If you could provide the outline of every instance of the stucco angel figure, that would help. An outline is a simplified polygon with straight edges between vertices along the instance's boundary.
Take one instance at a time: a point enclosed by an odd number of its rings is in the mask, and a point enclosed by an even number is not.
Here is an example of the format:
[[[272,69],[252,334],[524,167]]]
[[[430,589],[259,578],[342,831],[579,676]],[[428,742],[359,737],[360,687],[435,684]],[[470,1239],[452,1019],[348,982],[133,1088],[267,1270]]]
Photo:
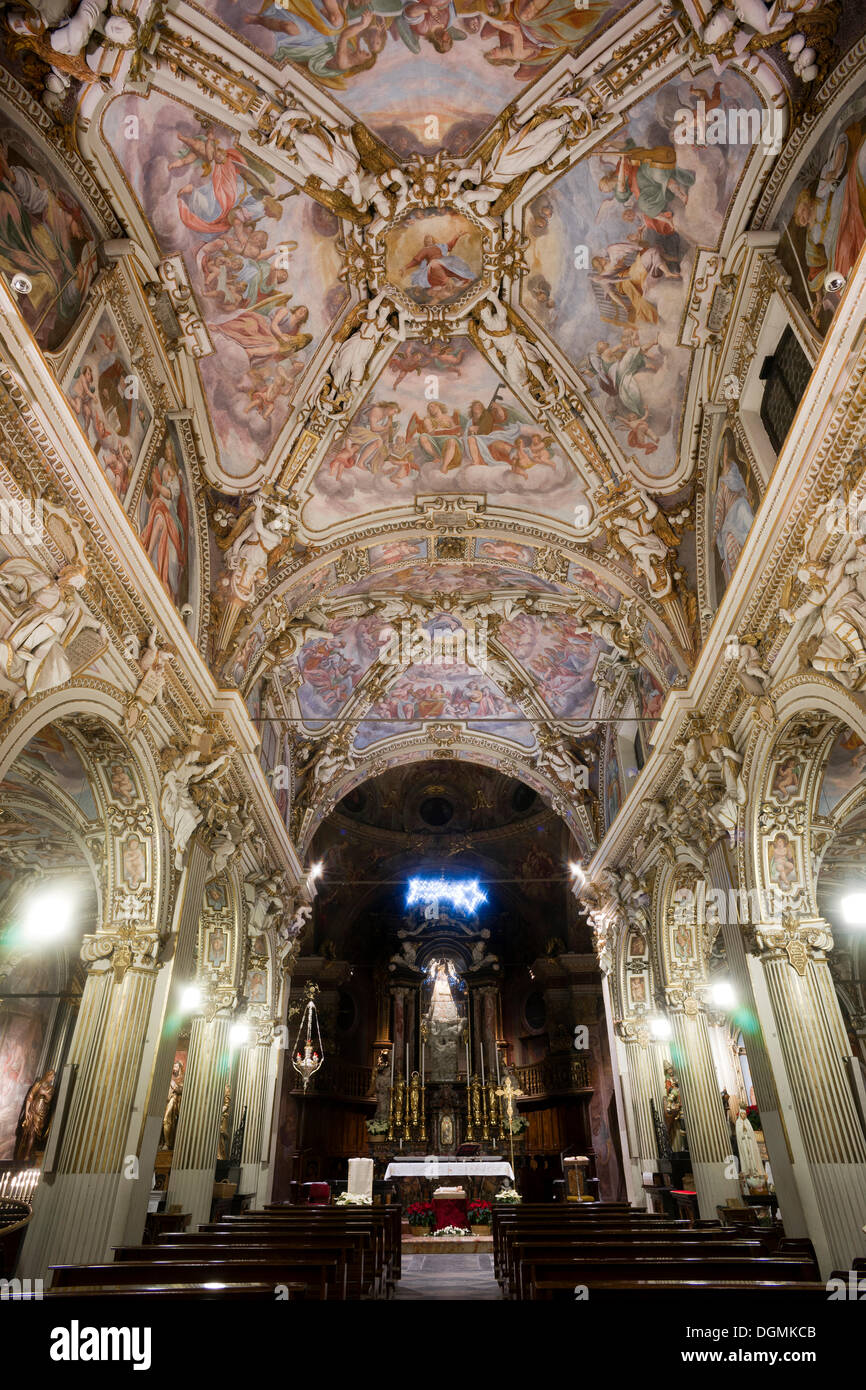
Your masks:
[[[646,804],[646,813],[643,832],[644,838],[650,838],[657,829],[664,834],[673,834],[673,827],[668,817],[667,808],[662,800],[649,800]]]
[[[342,747],[335,738],[330,742],[307,763],[302,771],[311,771],[313,785],[318,788],[323,788],[345,772],[353,770],[356,765],[356,760],[352,752]]]
[[[164,774],[160,803],[161,814],[168,828],[175,851],[175,869],[183,869],[186,849],[193,834],[204,818],[204,814],[193,799],[190,789],[192,784],[203,782],[225,767],[231,756],[231,750],[225,750],[207,764],[201,765],[202,752],[200,748],[192,746],[178,752]]]
[[[243,815],[237,801],[229,804],[225,814],[217,825],[211,845],[211,860],[210,877],[216,877],[223,871],[235,853],[252,834],[255,828],[255,822],[251,817]]]
[[[130,46],[135,35],[135,30],[130,20],[120,15],[105,16],[109,8],[109,0],[81,0],[77,7],[68,0],[28,0],[26,11],[13,9],[7,16],[8,27],[51,68],[45,84],[49,92],[60,95],[68,88],[72,80],[87,82],[96,80],[96,74],[82,56],[94,32],[98,30],[115,45]]]
[[[724,795],[708,807],[708,816],[721,829],[731,833],[736,830],[738,820],[739,808],[746,803],[747,795],[745,784],[739,769],[743,762],[743,756],[735,750],[729,740],[725,739],[721,745],[712,749],[710,755],[712,760],[721,766],[724,782]]]
[[[645,576],[653,593],[658,597],[664,597],[672,591],[672,579],[667,564],[668,554],[678,543],[679,539],[656,502],[642,489],[636,489],[643,505],[643,511],[635,517],[624,511],[614,516],[608,524],[623,550],[631,556],[637,571]]]
[[[859,684],[866,666],[866,600],[860,586],[866,570],[866,549],[858,545],[853,558],[828,565],[808,562],[798,570],[798,577],[809,589],[803,601],[795,610],[780,609],[780,617],[791,625],[804,618],[817,615],[816,633],[806,646],[809,662],[815,670],[829,673],[849,689]]]
[[[448,199],[485,215],[502,192],[516,179],[535,170],[549,173],[559,166],[552,161],[561,153],[567,132],[582,124],[588,132],[591,122],[583,97],[565,95],[554,104],[521,119],[513,115],[485,167],[479,161],[454,175],[448,188]]]
[[[388,321],[395,308],[382,290],[365,306],[361,306],[349,317],[338,335],[339,343],[331,362],[329,371],[330,387],[326,386],[322,401],[323,407],[348,401],[365,379],[370,362],[377,351],[397,341],[404,341],[406,334],[406,317],[401,309],[397,309],[398,327],[390,326]]]
[[[563,393],[563,387],[557,381],[548,361],[537,345],[522,333],[518,333],[512,326],[507,307],[491,290],[478,307],[478,322],[474,332],[482,349],[500,364],[504,376],[510,384],[527,391],[537,400],[549,403]]]
[[[35,562],[24,557],[11,557],[0,564],[0,587],[5,597],[22,610],[0,639],[0,688],[12,695],[12,708],[17,708],[30,696],[65,683],[96,658],[108,643],[106,626],[94,618],[79,595],[87,580],[87,568],[82,559],[67,565],[55,576],[46,572]],[[103,640],[85,659],[71,657],[70,648],[77,637],[87,629],[98,632]]]
[[[225,551],[224,561],[229,577],[229,587],[232,598],[244,605],[253,599],[257,587],[266,580],[269,558],[272,552],[285,542],[293,524],[289,509],[267,498],[261,491],[253,499],[253,512],[247,524]],[[265,507],[271,507],[272,517],[266,522]]]
[[[343,192],[355,208],[362,211],[372,204],[380,216],[388,218],[399,214],[409,202],[409,190],[405,174],[396,167],[377,174],[371,172],[364,167],[352,133],[344,127],[329,128],[299,108],[288,108],[280,114],[271,133],[270,143],[288,149],[306,176],[316,178],[323,187],[335,192]]]
[[[585,791],[588,786],[588,776],[586,767],[572,758],[565,750],[552,740],[551,743],[541,748],[538,755],[538,766],[549,772],[566,787],[571,791]]]
[[[715,8],[703,29],[700,37],[707,46],[719,43],[733,30],[737,30],[733,42],[733,50],[739,57],[745,52],[756,34],[764,36],[780,34],[794,23],[798,15],[810,13],[821,4],[823,0],[775,0],[769,5],[762,0],[732,0]],[[804,34],[796,34],[787,41],[789,56],[797,63],[798,74],[806,82],[814,80],[818,73],[815,51],[809,47]]]
[[[770,678],[768,673],[764,667],[757,646],[746,640],[734,638],[728,641],[735,644],[735,669],[740,683],[746,692],[753,695],[761,695],[766,691]]]

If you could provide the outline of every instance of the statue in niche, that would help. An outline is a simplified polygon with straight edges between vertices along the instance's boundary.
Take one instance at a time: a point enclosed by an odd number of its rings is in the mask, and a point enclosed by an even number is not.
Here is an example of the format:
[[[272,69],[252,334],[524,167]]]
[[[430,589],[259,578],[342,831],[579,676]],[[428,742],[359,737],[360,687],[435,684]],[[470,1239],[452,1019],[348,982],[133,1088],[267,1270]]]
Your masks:
[[[453,961],[440,959],[429,966],[428,976],[432,979],[432,995],[426,1018],[428,1031],[430,1060],[428,1077],[431,1082],[449,1081],[456,1077],[457,1071],[459,1042],[462,1032],[462,1021],[453,994],[452,983],[457,984],[457,974]]]
[[[30,1086],[25,1098],[20,1117],[14,1157],[16,1161],[27,1162],[32,1160],[37,1149],[43,1147],[47,1139],[51,1111],[55,1090],[55,1070],[48,1070]]]
[[[184,1067],[182,1061],[176,1060],[173,1065],[168,1097],[163,1119],[160,1150],[173,1150],[182,1095]]]
[[[390,1095],[390,1055],[387,1049],[382,1049],[379,1053],[373,1079],[373,1090],[376,1100],[376,1110],[373,1118],[377,1121],[383,1120],[387,1121],[389,1117]]]
[[[663,1103],[663,1115],[671,1152],[682,1152],[686,1146],[686,1136],[681,1122],[682,1104],[678,1082],[671,1062],[664,1062],[665,1092]]]
[[[746,1108],[740,1105],[735,1127],[736,1140],[740,1164],[741,1179],[750,1187],[757,1182],[764,1182],[765,1172],[755,1134],[747,1115]]]
[[[494,953],[489,951],[487,945],[490,935],[489,930],[485,929],[471,947],[471,961],[468,967],[469,971],[476,971],[482,968],[491,967],[498,965],[498,957]]]
[[[230,1084],[226,1083],[224,1090],[223,1102],[221,1110],[217,1159],[224,1160],[229,1157],[230,1138],[229,1125],[229,1115],[231,1096]]]

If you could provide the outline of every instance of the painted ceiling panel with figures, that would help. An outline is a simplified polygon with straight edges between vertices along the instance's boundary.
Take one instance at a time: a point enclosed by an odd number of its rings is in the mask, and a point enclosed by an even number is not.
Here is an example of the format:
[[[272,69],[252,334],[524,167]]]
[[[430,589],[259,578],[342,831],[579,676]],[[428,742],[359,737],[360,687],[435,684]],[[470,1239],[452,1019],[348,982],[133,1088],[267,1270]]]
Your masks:
[[[811,115],[777,164],[779,148],[864,21],[779,0],[760,36],[745,30],[734,6],[621,0],[201,0],[128,0],[135,31],[118,50],[92,30],[68,61],[17,20],[0,99],[10,127],[0,140],[0,272],[28,278],[18,338],[59,396],[104,498],[107,484],[126,511],[118,511],[220,682],[241,692],[260,742],[285,825],[306,845],[326,810],[366,775],[432,755],[501,766],[546,796],[585,847],[597,839],[620,800],[616,756],[630,777],[631,750],[605,746],[610,728],[641,721],[644,750],[671,690],[686,683],[744,546],[772,470],[726,422],[718,355],[745,258],[776,224],[799,313],[823,337],[837,307],[825,271],[855,261],[864,237],[858,190],[864,97],[831,102],[825,129]],[[683,115],[699,111],[725,138],[683,138]],[[455,660],[435,661],[427,650],[443,633],[463,643]],[[759,117],[756,140],[727,139],[743,113]],[[785,128],[771,149],[760,136],[772,111]]]
[[[286,418],[296,383],[310,355],[340,313],[348,295],[338,279],[340,262],[336,247],[339,219],[239,144],[233,132],[168,97],[153,91],[148,97],[122,96],[108,104],[102,118],[102,137],[131,184],[163,257],[181,255],[213,348],[198,364],[220,464],[229,478],[245,478],[270,451]]]
[[[628,0],[584,0],[511,0],[373,0],[367,4],[345,4],[335,0],[212,0],[201,8],[280,67],[292,64],[333,95],[401,157],[445,149],[456,155],[466,154],[501,110],[560,57],[585,45],[604,23],[624,8]]]

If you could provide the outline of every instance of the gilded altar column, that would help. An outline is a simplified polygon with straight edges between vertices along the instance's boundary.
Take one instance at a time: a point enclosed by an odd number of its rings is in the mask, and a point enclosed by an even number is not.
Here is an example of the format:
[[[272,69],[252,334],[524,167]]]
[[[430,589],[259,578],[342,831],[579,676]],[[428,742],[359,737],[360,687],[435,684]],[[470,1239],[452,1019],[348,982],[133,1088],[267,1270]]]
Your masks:
[[[849,1044],[826,955],[833,945],[829,926],[820,919],[805,921],[783,916],[783,921],[755,926],[753,952],[748,958],[756,1007],[766,1042],[790,1149],[807,1232],[814,1243],[823,1278],[835,1268],[850,1269],[853,1257],[866,1255],[866,1235],[863,1230],[866,1205],[866,1141],[853,1098]]]
[[[230,1055],[229,1036],[232,1020],[228,1009],[221,1009],[209,1018],[199,1015],[193,1019],[188,1055],[186,1076],[179,1114],[172,1167],[169,1179],[166,1206],[178,1205],[182,1211],[190,1213],[189,1230],[209,1220],[218,1144],[220,1119],[226,1085],[229,1078]]]
[[[688,995],[680,1002],[669,1002],[668,1014],[672,1029],[671,1058],[679,1081],[685,1131],[697,1193],[701,1219],[717,1219],[716,1207],[741,1196],[732,1154],[729,1126],[724,1112],[710,1044],[706,1011],[695,995]]]

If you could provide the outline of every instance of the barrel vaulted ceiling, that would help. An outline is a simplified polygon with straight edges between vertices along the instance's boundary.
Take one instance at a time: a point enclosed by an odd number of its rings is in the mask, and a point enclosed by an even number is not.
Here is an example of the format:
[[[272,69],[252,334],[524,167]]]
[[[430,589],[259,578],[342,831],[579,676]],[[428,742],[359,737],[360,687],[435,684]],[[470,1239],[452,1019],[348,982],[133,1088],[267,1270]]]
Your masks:
[[[733,12],[696,3],[578,4],[549,0],[308,0],[136,3],[123,8],[131,33],[61,62],[37,16],[24,34],[5,11],[2,271],[28,273],[36,287],[20,312],[131,526],[223,684],[239,687],[262,739],[261,755],[294,835],[307,844],[323,814],[364,778],[424,756],[463,758],[523,777],[563,813],[584,850],[596,843],[642,760],[667,691],[688,679],[713,612],[705,524],[707,476],[698,440],[736,279],[737,250],[760,202],[765,226],[791,181],[775,178],[787,132],[856,34],[858,19],[834,4],[799,18],[778,5],[766,34],[745,27]],[[757,113],[779,142],[682,142],[678,112]],[[22,188],[57,185],[54,229],[22,211]],[[70,260],[58,294],[44,243],[53,230]],[[462,644],[460,659],[442,668],[427,655],[444,633]],[[609,729],[634,721],[628,761]],[[801,28],[815,54],[796,66]],[[572,774],[582,760],[591,768],[587,789]],[[766,481],[753,469],[751,508]]]

